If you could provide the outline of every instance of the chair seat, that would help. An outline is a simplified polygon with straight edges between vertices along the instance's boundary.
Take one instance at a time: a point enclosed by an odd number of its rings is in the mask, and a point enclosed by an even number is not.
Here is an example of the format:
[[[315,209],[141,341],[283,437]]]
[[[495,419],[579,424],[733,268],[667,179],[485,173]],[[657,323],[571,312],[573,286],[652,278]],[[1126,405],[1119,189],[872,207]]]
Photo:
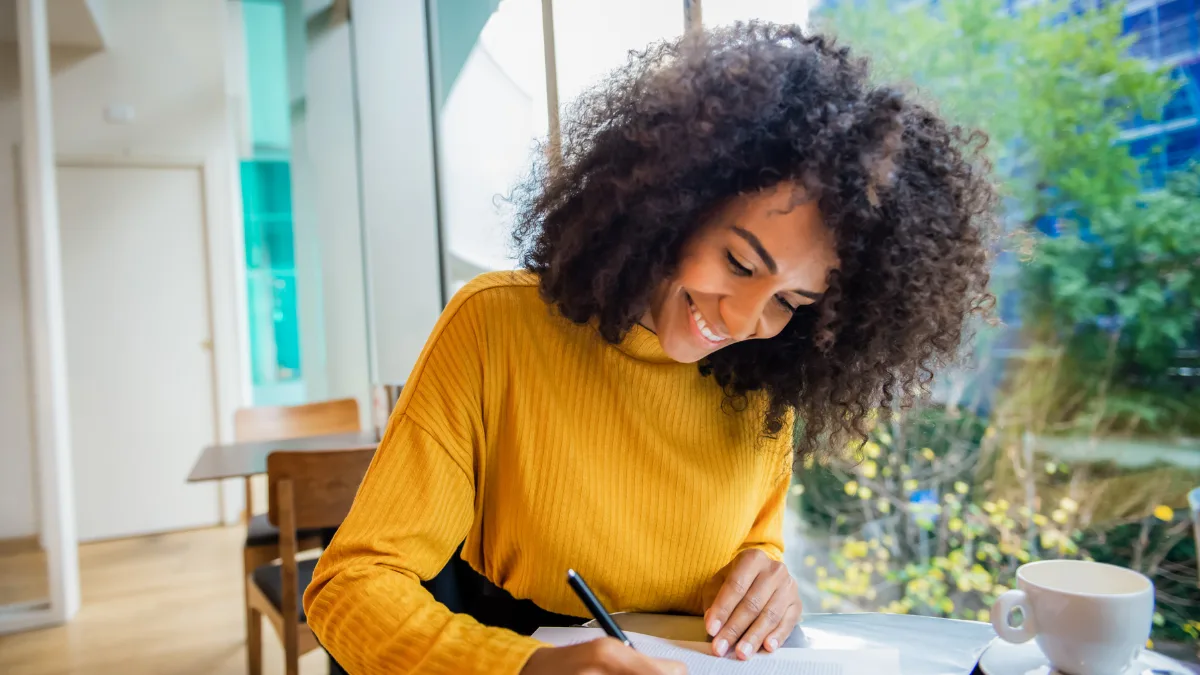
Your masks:
[[[282,567],[278,564],[269,564],[255,569],[252,575],[253,582],[262,592],[267,599],[277,610],[282,611]],[[297,560],[297,573],[298,591],[297,598],[299,618],[300,623],[306,623],[306,617],[302,601],[304,592],[312,579],[314,570],[318,559]]]
[[[270,546],[279,545],[279,529],[270,523],[267,514],[256,514],[249,520],[245,542],[245,547]],[[321,535],[323,531],[319,530],[297,530],[298,540]]]

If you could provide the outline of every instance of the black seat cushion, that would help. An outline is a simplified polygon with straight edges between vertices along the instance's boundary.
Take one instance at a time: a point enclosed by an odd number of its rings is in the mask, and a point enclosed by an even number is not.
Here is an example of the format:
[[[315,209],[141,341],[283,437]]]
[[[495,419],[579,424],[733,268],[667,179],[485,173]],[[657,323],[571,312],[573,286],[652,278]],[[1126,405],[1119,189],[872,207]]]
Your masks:
[[[266,514],[253,515],[248,524],[245,546],[250,547],[279,545],[279,529],[270,523]],[[322,535],[322,530],[298,530],[297,537],[301,539]]]
[[[275,608],[282,611],[282,567],[278,564],[270,564],[255,569],[252,574],[253,581]],[[314,571],[318,558],[297,561],[297,576],[298,588],[297,599],[300,622],[306,623],[306,617],[303,606],[303,593],[312,580]]]

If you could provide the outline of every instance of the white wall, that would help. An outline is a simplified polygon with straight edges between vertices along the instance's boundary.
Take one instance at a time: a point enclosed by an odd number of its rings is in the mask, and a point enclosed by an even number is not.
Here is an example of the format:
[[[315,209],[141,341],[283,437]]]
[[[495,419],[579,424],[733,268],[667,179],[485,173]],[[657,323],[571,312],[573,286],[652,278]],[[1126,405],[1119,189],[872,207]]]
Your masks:
[[[441,295],[441,266],[436,223],[432,123],[425,8],[423,0],[354,0],[355,57],[361,148],[363,221],[368,262],[368,291],[375,381],[385,384],[405,382],[442,308]]]
[[[105,51],[80,58],[78,52],[56,62],[53,80],[54,125],[58,156],[120,156],[194,159],[207,161],[207,221],[213,235],[208,244],[219,249],[212,258],[214,340],[219,373],[221,434],[227,437],[233,409],[246,396],[238,366],[241,334],[238,294],[245,294],[233,253],[240,240],[241,222],[234,149],[228,119],[225,77],[226,4],[224,0],[122,0],[104,5]],[[19,110],[5,76],[0,73],[0,435],[0,536],[32,531],[31,513],[9,508],[9,502],[28,501],[20,491],[31,482],[19,455],[29,455],[29,442],[28,380],[23,370],[29,357],[20,340],[26,329],[13,302],[22,295],[15,274],[18,247],[10,245],[17,227],[10,196],[14,190],[11,151],[19,126]],[[104,121],[104,108],[112,103],[133,106],[136,116],[131,124],[115,125]],[[0,57],[0,71],[7,71],[9,59]]]
[[[15,44],[0,44],[0,467],[4,467],[0,474],[0,539],[33,536],[37,531],[34,480],[34,456],[28,340],[22,260],[23,243],[19,234],[16,174],[17,169],[16,146],[21,134],[20,88]]]

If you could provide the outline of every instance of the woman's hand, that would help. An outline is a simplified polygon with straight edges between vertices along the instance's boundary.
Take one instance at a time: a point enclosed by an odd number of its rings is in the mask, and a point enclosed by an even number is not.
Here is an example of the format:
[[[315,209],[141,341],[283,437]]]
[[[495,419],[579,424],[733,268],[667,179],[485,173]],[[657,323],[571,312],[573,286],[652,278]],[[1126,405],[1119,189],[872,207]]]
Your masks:
[[[704,616],[706,630],[713,638],[712,647],[715,655],[724,656],[732,645],[739,659],[747,659],[762,647],[773,652],[791,633],[801,614],[801,603],[797,584],[782,563],[774,561],[759,549],[747,549],[741,553],[706,586],[703,598],[707,609]]]
[[[687,675],[684,664],[648,657],[612,638],[603,638],[589,642],[564,647],[546,648],[535,651],[521,671],[521,675]]]

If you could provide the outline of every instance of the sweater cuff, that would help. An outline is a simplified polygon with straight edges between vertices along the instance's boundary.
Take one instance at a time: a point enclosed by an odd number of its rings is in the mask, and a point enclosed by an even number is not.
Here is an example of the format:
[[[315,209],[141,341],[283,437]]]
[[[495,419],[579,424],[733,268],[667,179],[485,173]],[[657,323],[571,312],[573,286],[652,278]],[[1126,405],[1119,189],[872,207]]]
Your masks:
[[[438,654],[438,664],[430,664],[432,672],[452,672],[467,675],[518,675],[534,652],[539,649],[550,646],[540,641],[505,630],[488,629],[489,635],[487,640],[483,642],[467,641],[457,642],[454,646],[435,650]]]

